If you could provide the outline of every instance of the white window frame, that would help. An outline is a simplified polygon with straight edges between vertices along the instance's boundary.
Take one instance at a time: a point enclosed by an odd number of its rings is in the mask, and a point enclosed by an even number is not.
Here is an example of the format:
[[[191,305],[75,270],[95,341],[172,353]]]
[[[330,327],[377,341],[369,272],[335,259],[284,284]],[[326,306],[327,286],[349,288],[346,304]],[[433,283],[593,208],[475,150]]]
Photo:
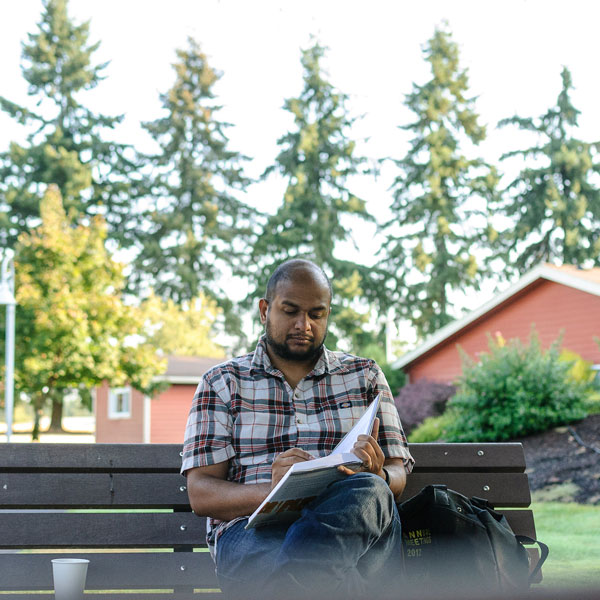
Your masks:
[[[594,380],[594,384],[597,385],[598,385],[598,381],[600,380],[600,364],[595,364],[591,367],[594,372],[595,370],[596,375]]]
[[[122,387],[118,388],[110,388],[108,398],[108,419],[127,419],[131,418],[132,408],[132,391],[130,387]],[[117,395],[127,395],[128,401],[126,410],[119,410],[117,404]]]

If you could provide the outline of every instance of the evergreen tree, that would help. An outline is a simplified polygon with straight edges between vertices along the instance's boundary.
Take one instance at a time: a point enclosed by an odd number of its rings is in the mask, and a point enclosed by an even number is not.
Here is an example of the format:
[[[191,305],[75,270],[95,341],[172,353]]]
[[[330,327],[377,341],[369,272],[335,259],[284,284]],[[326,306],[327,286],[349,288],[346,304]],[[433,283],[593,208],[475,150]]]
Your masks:
[[[139,289],[151,285],[159,296],[171,299],[178,303],[194,298],[201,292],[217,300],[231,319],[231,305],[221,287],[223,273],[236,272],[243,256],[253,219],[249,208],[238,199],[239,193],[250,181],[243,174],[241,164],[247,157],[228,149],[226,130],[229,124],[217,119],[217,114],[221,107],[216,103],[213,87],[221,76],[208,63],[206,56],[194,40],[188,39],[188,49],[177,51],[178,60],[174,66],[176,77],[174,84],[161,98],[165,116],[143,125],[158,145],[158,153],[145,157],[153,171],[146,175],[147,209],[141,214],[141,226],[138,231],[139,252],[134,262],[133,285]]]
[[[251,271],[256,287],[255,295],[264,293],[262,287],[277,264],[291,258],[300,257],[312,260],[324,269],[334,279],[334,309],[332,319],[341,335],[353,341],[357,326],[368,319],[368,315],[354,302],[363,296],[362,282],[367,269],[350,261],[341,259],[335,254],[338,243],[350,240],[350,225],[352,221],[370,220],[364,201],[353,194],[348,187],[348,181],[354,175],[368,172],[365,159],[356,155],[355,142],[348,137],[354,120],[349,117],[346,108],[347,96],[335,89],[322,70],[321,62],[326,49],[317,43],[302,52],[303,88],[299,96],[287,99],[283,106],[294,117],[294,127],[277,141],[281,149],[274,165],[267,169],[265,177],[276,170],[288,182],[282,204],[274,215],[269,216],[254,247]]]
[[[103,213],[109,225],[109,234],[125,241],[129,223],[131,185],[130,180],[135,167],[127,157],[128,148],[106,138],[122,119],[96,114],[79,102],[81,95],[99,85],[106,64],[92,65],[92,56],[99,44],[89,44],[89,23],[75,24],[67,14],[67,0],[43,0],[43,13],[36,33],[30,34],[28,42],[23,44],[23,75],[29,86],[29,95],[35,108],[29,109],[0,96],[0,107],[26,128],[28,141],[23,145],[12,142],[8,151],[0,154],[0,233],[5,244],[13,245],[20,232],[39,222],[39,204],[47,184],[57,184],[68,212],[91,215]]]
[[[570,71],[565,67],[562,71],[562,88],[555,105],[537,119],[514,116],[500,122],[500,126],[512,125],[536,134],[536,144],[526,149],[508,152],[500,158],[505,159],[517,157],[528,164],[508,186],[500,210],[514,222],[504,233],[507,267],[522,273],[541,262],[554,262],[577,265],[590,261],[600,264],[600,189],[598,185],[600,142],[588,143],[574,137],[580,112],[573,106],[570,96],[573,87]]]
[[[89,225],[73,223],[67,216],[57,186],[50,186],[40,204],[42,225],[21,235],[15,251],[17,316],[16,323],[15,380],[17,390],[30,396],[37,420],[34,432],[39,432],[39,411],[49,400],[53,404],[51,429],[60,429],[64,393],[70,389],[88,390],[108,379],[118,384],[129,383],[141,391],[152,393],[155,385],[151,380],[167,366],[157,358],[154,346],[145,342],[133,344],[132,338],[144,330],[144,314],[137,308],[124,304],[121,299],[125,284],[122,265],[111,259],[105,248],[106,226],[102,217],[95,217]]]
[[[432,78],[423,85],[414,84],[404,103],[415,114],[416,120],[403,128],[413,134],[409,150],[403,159],[394,161],[401,171],[393,183],[392,219],[383,226],[388,236],[384,246],[382,263],[390,275],[389,285],[394,302],[414,324],[421,335],[432,333],[452,320],[450,293],[475,286],[483,272],[483,262],[476,257],[476,249],[486,245],[487,200],[492,197],[497,180],[496,172],[473,154],[473,146],[485,139],[485,131],[474,109],[474,99],[468,97],[468,79],[466,70],[460,68],[458,47],[448,32],[437,29],[424,50],[424,55],[431,68]]]

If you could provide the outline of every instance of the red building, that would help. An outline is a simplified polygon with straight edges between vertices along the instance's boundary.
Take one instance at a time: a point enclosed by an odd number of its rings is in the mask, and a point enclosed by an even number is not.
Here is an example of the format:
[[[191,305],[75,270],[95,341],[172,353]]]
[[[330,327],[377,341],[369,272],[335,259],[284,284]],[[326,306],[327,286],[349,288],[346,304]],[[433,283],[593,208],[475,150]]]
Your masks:
[[[394,363],[394,367],[404,369],[411,383],[423,378],[452,383],[462,372],[458,345],[470,356],[475,357],[488,349],[488,336],[500,333],[505,340],[517,338],[527,342],[533,325],[543,347],[547,347],[562,334],[562,346],[577,353],[600,370],[600,348],[594,338],[600,338],[600,268],[585,270],[570,266],[557,267],[546,264],[535,268],[504,292],[498,294],[490,301],[461,319],[447,325]]]
[[[111,387],[108,381],[96,390],[95,402],[96,442],[101,443],[183,443],[185,425],[195,390],[202,375],[212,367],[224,361],[223,359],[169,356],[166,373],[156,379],[170,383],[170,387],[152,399],[129,386],[121,387]]]

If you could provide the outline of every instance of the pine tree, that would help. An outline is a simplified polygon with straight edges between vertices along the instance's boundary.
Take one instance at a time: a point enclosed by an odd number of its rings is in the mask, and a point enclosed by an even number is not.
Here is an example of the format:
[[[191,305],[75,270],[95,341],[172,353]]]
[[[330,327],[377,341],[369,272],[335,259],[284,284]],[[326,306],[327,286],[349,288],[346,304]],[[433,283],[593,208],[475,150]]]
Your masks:
[[[354,121],[346,110],[347,96],[339,91],[328,81],[320,63],[327,49],[316,43],[302,52],[303,88],[299,96],[285,100],[284,107],[294,117],[294,127],[277,141],[281,149],[275,164],[267,169],[265,176],[277,171],[288,182],[283,202],[274,215],[269,216],[254,247],[251,274],[256,286],[255,295],[263,292],[262,288],[275,266],[290,258],[300,257],[312,260],[324,269],[334,280],[334,311],[332,317],[338,328],[338,333],[351,340],[357,323],[368,320],[368,314],[352,304],[363,295],[361,282],[367,269],[341,258],[335,253],[339,242],[350,241],[350,223],[372,220],[365,207],[365,201],[353,194],[348,187],[349,179],[359,173],[369,173],[365,158],[357,156],[355,149],[356,143],[349,136]]]
[[[412,321],[421,335],[432,333],[452,320],[451,292],[475,286],[484,269],[483,261],[477,258],[477,249],[487,243],[487,199],[492,197],[497,180],[496,172],[473,154],[473,146],[485,139],[485,131],[474,109],[474,99],[468,97],[468,73],[459,66],[459,51],[449,32],[437,28],[424,50],[424,55],[431,68],[432,78],[423,85],[414,84],[404,103],[417,117],[411,124],[402,127],[413,134],[409,150],[403,159],[394,161],[400,171],[393,185],[392,219],[383,226],[388,236],[384,246],[382,263],[390,275],[390,295],[403,314]]]
[[[23,145],[12,142],[8,151],[0,154],[0,230],[4,244],[13,245],[20,232],[39,222],[39,207],[41,198],[48,183],[59,187],[66,210],[81,215],[103,214],[109,225],[109,235],[125,242],[129,224],[131,181],[135,168],[128,156],[128,147],[110,140],[111,133],[123,118],[94,113],[79,102],[83,93],[96,87],[101,81],[106,64],[93,65],[92,56],[100,44],[89,44],[89,22],[76,24],[68,17],[67,0],[43,0],[43,13],[36,33],[29,35],[28,42],[23,44],[23,75],[28,84],[33,109],[15,103],[0,96],[0,107],[27,129],[27,142]]]
[[[573,88],[571,74],[565,66],[562,71],[562,87],[555,106],[536,119],[516,116],[500,121],[500,126],[512,125],[536,135],[536,144],[526,149],[508,152],[502,156],[502,160],[517,157],[527,165],[508,186],[499,209],[512,220],[513,225],[501,234],[505,244],[507,269],[522,273],[541,262],[555,262],[581,266],[588,261],[600,265],[600,189],[598,185],[600,142],[588,143],[574,137],[580,112],[573,106],[570,95]]]
[[[217,119],[217,114],[221,107],[216,102],[213,87],[222,76],[208,64],[207,57],[193,39],[188,39],[188,49],[177,51],[178,60],[174,66],[176,76],[174,84],[161,98],[165,116],[143,125],[158,145],[158,152],[146,158],[153,171],[146,175],[147,208],[141,215],[141,226],[138,230],[139,251],[134,262],[133,284],[139,289],[149,285],[163,298],[169,298],[178,303],[192,299],[201,292],[217,300],[230,318],[231,305],[221,287],[223,273],[237,272],[239,262],[243,257],[253,218],[250,209],[239,199],[240,193],[249,182],[241,166],[246,157],[228,148],[226,129],[231,125]]]

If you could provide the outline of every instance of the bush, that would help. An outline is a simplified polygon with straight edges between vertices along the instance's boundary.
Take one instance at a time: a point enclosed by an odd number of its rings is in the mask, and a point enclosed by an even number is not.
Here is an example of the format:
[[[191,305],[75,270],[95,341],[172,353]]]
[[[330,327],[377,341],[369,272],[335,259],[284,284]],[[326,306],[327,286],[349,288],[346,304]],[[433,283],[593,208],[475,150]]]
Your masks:
[[[459,381],[459,389],[448,405],[455,418],[447,432],[447,441],[499,441],[543,431],[555,426],[586,417],[585,404],[587,385],[572,378],[570,374],[571,362],[560,359],[560,339],[555,341],[547,352],[542,349],[534,331],[527,346],[515,339],[506,344],[500,337],[497,341],[489,340],[489,353],[482,353],[478,364],[463,353],[463,373]]]
[[[409,443],[422,443],[440,441],[445,440],[447,436],[447,431],[453,422],[454,418],[451,411],[447,410],[445,413],[439,416],[426,418],[421,425],[414,429],[408,437]]]
[[[380,365],[383,372],[389,385],[391,391],[394,396],[400,392],[401,388],[405,385],[407,377],[403,370],[397,369],[393,369],[389,363],[382,363]]]
[[[410,432],[427,418],[441,415],[444,411],[448,400],[456,391],[454,386],[426,379],[422,379],[413,383],[405,385],[400,391],[395,401],[405,432]]]

